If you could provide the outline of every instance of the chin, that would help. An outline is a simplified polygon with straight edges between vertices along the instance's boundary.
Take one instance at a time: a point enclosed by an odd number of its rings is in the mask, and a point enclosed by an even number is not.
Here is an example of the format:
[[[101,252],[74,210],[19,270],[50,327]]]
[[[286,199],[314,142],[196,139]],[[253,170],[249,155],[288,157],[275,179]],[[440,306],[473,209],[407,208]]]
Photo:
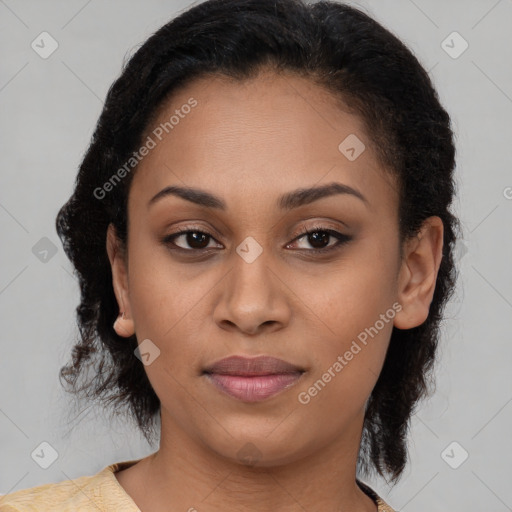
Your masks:
[[[271,429],[262,429],[258,434],[252,427],[250,435],[240,429],[236,435],[234,430],[227,429],[233,436],[225,436],[214,443],[211,437],[205,442],[219,456],[232,462],[248,467],[273,467],[285,465],[295,462],[306,456],[309,451],[313,452],[317,449],[315,441],[302,443],[299,435],[292,435],[276,432],[269,434],[276,425],[275,423]]]

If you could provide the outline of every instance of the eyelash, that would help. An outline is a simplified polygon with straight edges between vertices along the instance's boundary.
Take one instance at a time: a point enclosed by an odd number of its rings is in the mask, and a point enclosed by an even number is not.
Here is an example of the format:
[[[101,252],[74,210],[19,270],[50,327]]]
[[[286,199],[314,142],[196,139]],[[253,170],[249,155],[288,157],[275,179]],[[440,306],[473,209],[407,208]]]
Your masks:
[[[314,233],[326,233],[337,239],[337,242],[333,245],[318,249],[298,249],[317,254],[322,254],[329,253],[340,248],[347,243],[352,240],[352,236],[346,235],[334,230],[320,226],[315,226],[302,232],[291,241],[294,242]],[[172,240],[182,235],[192,233],[207,235],[209,237],[215,240],[214,236],[207,232],[197,229],[192,226],[187,226],[181,230],[166,236],[162,240],[163,245],[169,245],[171,244],[175,246],[172,250],[187,253],[208,251],[212,249],[207,248],[197,249],[186,249],[176,246]]]

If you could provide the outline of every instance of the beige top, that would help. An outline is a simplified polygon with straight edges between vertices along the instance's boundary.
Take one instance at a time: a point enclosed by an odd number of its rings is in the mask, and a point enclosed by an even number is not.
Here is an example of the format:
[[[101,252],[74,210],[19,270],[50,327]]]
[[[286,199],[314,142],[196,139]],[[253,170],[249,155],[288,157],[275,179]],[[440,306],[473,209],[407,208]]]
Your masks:
[[[117,480],[114,473],[137,463],[140,459],[115,463],[108,466],[95,475],[81,477],[56,483],[51,483],[13,492],[0,497],[0,512],[107,512],[111,511],[120,512],[142,512]],[[395,512],[368,486],[358,480],[358,484],[364,492],[374,500],[378,507],[378,512]]]

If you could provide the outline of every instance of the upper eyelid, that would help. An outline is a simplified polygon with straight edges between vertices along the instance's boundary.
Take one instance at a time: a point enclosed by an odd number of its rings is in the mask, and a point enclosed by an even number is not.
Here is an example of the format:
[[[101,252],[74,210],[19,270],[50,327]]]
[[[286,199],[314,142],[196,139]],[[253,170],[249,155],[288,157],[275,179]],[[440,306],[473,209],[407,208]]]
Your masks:
[[[300,230],[296,236],[302,236],[315,231],[328,231],[330,230],[340,232],[340,234],[345,234],[340,231],[340,228],[328,225],[315,224],[315,225],[308,227],[301,223]],[[181,227],[175,232],[168,235],[169,236],[175,236],[191,232],[196,232],[205,234],[215,239],[217,235],[211,233],[208,229],[201,226],[186,226]]]

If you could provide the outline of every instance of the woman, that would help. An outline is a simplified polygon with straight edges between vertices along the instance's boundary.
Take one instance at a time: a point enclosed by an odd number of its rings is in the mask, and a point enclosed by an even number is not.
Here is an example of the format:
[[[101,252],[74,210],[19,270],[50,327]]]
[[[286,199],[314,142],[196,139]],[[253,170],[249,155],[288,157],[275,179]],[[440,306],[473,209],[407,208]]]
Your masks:
[[[434,361],[443,308],[455,285],[456,271],[452,253],[459,223],[449,210],[454,194],[454,147],[450,121],[424,68],[397,38],[360,10],[333,1],[309,4],[296,0],[209,0],[188,10],[154,33],[130,60],[109,92],[92,141],[80,167],[74,192],[57,216],[57,231],[78,275],[82,294],[77,312],[81,338],[61,376],[77,394],[127,409],[150,443],[159,438],[159,449],[146,458],[112,464],[95,475],[14,492],[0,500],[0,511],[27,510],[225,511],[310,510],[392,511],[391,507],[359,478],[376,473],[396,484],[407,462],[407,432],[414,405],[428,393],[428,377]]]

